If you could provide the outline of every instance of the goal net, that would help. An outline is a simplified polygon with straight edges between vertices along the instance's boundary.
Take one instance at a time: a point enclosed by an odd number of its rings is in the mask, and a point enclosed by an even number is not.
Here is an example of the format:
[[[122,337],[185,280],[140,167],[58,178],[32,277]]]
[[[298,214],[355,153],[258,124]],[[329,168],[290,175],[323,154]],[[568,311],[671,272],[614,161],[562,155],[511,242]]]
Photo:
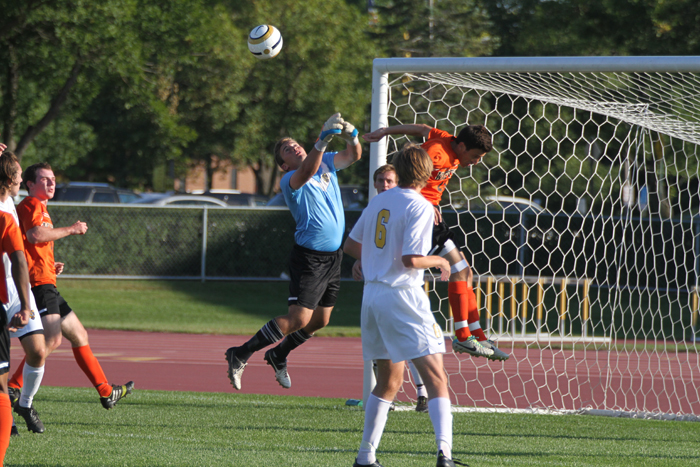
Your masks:
[[[700,360],[698,350],[698,279],[700,268],[700,57],[586,57],[578,58],[456,58],[376,59],[373,72],[372,128],[420,122],[456,134],[467,124],[483,124],[492,132],[494,148],[479,165],[457,170],[442,198],[443,215],[473,269],[482,329],[511,358],[503,363],[451,352],[444,358],[454,402],[460,407],[485,410],[568,411],[696,420],[700,417]],[[428,273],[425,284],[436,316],[448,336],[454,334],[446,286]],[[410,138],[395,136],[370,145],[370,175]],[[399,398],[409,402],[417,398],[409,372]]]

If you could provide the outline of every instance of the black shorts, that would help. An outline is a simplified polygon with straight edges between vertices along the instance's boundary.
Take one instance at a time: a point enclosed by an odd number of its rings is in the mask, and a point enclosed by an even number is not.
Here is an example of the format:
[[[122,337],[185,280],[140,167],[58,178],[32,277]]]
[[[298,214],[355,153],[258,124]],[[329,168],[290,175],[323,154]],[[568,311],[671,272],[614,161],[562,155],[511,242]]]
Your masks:
[[[432,246],[430,252],[431,255],[435,254],[436,255],[444,248],[445,244],[448,240],[452,240],[454,243],[454,234],[448,227],[444,220],[441,220],[439,224],[434,225],[433,229],[432,240]]]
[[[6,314],[4,310],[0,310],[0,315],[2,315],[0,322],[1,329],[0,330],[0,375],[3,375],[9,372],[10,356],[10,337],[9,332],[7,329],[7,319]]]
[[[340,272],[343,253],[341,249],[333,252],[321,252],[305,248],[295,244],[292,250],[290,264],[290,274],[291,280],[289,288],[290,294],[288,300],[288,305],[297,305],[314,310],[318,306],[331,307],[335,305],[340,285]]]
[[[44,284],[32,288],[32,292],[34,296],[41,317],[46,315],[55,314],[59,314],[62,319],[64,317],[73,311],[61,295],[53,284]]]

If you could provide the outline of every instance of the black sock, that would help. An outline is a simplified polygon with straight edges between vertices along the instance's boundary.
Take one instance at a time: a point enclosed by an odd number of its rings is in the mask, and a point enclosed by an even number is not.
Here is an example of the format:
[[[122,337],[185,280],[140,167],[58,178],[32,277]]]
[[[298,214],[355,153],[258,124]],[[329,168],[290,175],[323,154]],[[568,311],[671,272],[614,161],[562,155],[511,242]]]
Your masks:
[[[267,323],[248,341],[238,348],[235,354],[238,359],[245,362],[251,357],[253,353],[281,340],[284,336],[274,318]]]
[[[281,360],[285,360],[291,351],[303,344],[313,336],[309,334],[302,329],[301,329],[288,335],[274,350],[276,359]]]

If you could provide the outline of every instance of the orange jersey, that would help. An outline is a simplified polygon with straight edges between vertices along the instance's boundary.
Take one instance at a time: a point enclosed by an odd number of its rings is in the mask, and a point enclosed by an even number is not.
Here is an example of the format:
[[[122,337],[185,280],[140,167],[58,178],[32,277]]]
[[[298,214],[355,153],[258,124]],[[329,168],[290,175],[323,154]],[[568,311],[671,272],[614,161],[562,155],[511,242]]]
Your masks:
[[[421,146],[428,154],[431,158],[434,168],[428,181],[426,186],[421,190],[421,194],[430,202],[434,205],[438,205],[447,184],[449,180],[459,167],[459,162],[456,154],[452,149],[451,144],[455,137],[447,132],[435,128],[431,129],[427,139]]]
[[[25,245],[25,250],[29,269],[30,281],[32,287],[47,284],[55,284],[56,280],[53,241],[33,244],[28,241],[26,236],[26,232],[38,226],[53,228],[52,222],[45,205],[38,199],[28,195],[17,207],[17,212]]]
[[[3,252],[9,255],[17,251],[24,251],[24,246],[20,230],[17,226],[12,214],[4,212],[0,212],[0,235],[1,233],[0,243],[2,247],[1,256]],[[0,300],[3,303],[9,303],[7,288],[5,280],[0,280]],[[5,277],[4,264],[0,260],[0,272],[3,278]]]

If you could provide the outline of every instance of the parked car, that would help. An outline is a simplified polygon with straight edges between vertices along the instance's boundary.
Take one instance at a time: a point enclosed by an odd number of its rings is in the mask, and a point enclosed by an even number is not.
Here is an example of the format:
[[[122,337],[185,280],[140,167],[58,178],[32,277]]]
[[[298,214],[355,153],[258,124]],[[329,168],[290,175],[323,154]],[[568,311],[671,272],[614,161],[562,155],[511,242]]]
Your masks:
[[[365,207],[367,203],[366,188],[358,185],[340,185],[340,191],[344,209],[361,209]],[[287,205],[281,192],[275,195],[267,202],[266,206],[275,207],[283,207]]]
[[[130,190],[118,188],[106,183],[78,182],[57,184],[53,201],[82,203],[130,203],[139,199],[140,195]]]
[[[146,204],[156,206],[197,206],[220,207],[229,207],[225,202],[213,197],[203,195],[183,194],[176,195],[162,194],[165,196],[152,196],[138,201],[133,204]]]
[[[203,195],[213,197],[222,200],[230,206],[265,206],[268,201],[267,197],[260,195],[248,193],[242,193],[236,190],[229,190],[213,189],[203,193]]]

